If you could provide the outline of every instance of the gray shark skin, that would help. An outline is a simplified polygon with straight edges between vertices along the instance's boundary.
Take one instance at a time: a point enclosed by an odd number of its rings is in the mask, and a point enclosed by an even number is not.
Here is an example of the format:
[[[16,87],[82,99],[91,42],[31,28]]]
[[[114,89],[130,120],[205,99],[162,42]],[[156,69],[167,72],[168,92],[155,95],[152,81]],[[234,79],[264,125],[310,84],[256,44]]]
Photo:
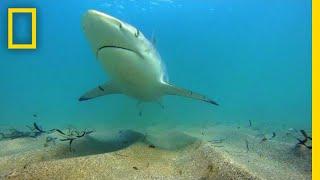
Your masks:
[[[142,102],[147,101],[158,101],[163,95],[174,95],[186,97],[203,101],[215,105],[219,104],[203,95],[169,84],[165,79],[164,67],[162,65],[160,57],[152,43],[150,43],[138,29],[114,17],[95,10],[88,10],[83,17],[83,28],[87,38],[91,45],[93,51],[99,61],[101,62],[102,66],[112,80],[89,91],[80,97],[78,101],[82,101],[92,99],[101,96],[113,94],[123,94],[137,99]]]

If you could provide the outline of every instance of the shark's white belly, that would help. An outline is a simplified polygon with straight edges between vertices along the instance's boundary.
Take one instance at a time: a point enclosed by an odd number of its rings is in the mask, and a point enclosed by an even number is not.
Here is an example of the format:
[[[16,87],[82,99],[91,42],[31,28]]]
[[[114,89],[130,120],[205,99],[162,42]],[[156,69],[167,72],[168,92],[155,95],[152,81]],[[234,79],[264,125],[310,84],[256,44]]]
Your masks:
[[[83,16],[83,29],[95,53],[110,77],[111,81],[107,83],[102,84],[95,88],[87,92],[79,98],[79,101],[83,101],[110,94],[125,94],[136,98],[143,101],[153,101],[158,99],[164,95],[175,95],[187,97],[204,101],[215,105],[219,104],[205,96],[186,89],[180,88],[170,84],[164,79],[164,69],[161,63],[160,57],[154,47],[137,28],[114,17],[95,10],[90,10]]]
[[[150,56],[142,56],[133,52],[121,49],[111,48],[106,48],[99,51],[98,58],[102,63],[104,68],[112,80],[125,95],[131,96],[143,101],[150,101],[157,100],[162,94],[161,87],[161,75],[162,71],[161,67],[157,62],[157,60],[150,59]]]

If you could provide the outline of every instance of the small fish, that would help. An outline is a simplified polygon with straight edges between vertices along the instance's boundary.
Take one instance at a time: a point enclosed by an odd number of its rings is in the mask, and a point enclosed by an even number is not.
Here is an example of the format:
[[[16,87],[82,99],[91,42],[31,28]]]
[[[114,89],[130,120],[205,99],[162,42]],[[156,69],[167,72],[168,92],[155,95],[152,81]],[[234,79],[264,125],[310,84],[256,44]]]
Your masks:
[[[276,133],[274,132],[273,131],[272,136],[270,139],[271,139],[276,137]]]
[[[133,169],[138,170],[138,168],[134,166]]]
[[[249,127],[252,127],[252,123],[250,119],[249,122]]]
[[[155,145],[151,144],[150,143],[149,148],[155,148]]]
[[[268,140],[266,137],[263,137],[261,141],[259,142],[262,143]]]
[[[274,132],[273,132],[271,137],[266,137],[266,135],[262,134],[263,136],[262,141],[261,139],[260,143],[266,142],[264,141],[270,140],[276,137],[276,133]]]

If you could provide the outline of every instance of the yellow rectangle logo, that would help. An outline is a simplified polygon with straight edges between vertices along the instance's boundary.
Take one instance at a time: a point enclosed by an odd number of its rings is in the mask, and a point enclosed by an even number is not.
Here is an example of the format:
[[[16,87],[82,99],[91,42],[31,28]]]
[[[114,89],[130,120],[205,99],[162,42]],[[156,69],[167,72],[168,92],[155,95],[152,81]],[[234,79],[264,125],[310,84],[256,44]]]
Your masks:
[[[8,8],[8,49],[36,49],[36,8]],[[32,33],[31,44],[14,44],[13,39],[13,14],[15,13],[31,13],[32,21]]]

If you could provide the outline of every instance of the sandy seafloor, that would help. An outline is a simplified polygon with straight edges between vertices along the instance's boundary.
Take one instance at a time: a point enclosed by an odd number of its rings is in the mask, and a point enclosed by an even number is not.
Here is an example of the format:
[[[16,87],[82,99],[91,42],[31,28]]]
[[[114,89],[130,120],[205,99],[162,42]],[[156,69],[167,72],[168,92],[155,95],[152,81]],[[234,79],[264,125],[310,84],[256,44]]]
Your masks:
[[[292,138],[288,138],[285,132],[277,134],[275,138],[261,143],[261,136],[258,131],[253,128],[224,124],[217,124],[207,129],[199,126],[189,127],[176,127],[172,128],[155,126],[148,128],[143,132],[136,130],[97,131],[86,137],[75,141],[72,145],[73,152],[69,151],[68,142],[56,141],[56,145],[52,143],[45,147],[46,134],[36,138],[22,138],[11,140],[0,140],[0,179],[298,179],[311,179],[311,151],[303,147],[294,148],[296,141]],[[248,143],[248,149],[246,145],[246,139]],[[149,147],[152,143],[155,147]]]

